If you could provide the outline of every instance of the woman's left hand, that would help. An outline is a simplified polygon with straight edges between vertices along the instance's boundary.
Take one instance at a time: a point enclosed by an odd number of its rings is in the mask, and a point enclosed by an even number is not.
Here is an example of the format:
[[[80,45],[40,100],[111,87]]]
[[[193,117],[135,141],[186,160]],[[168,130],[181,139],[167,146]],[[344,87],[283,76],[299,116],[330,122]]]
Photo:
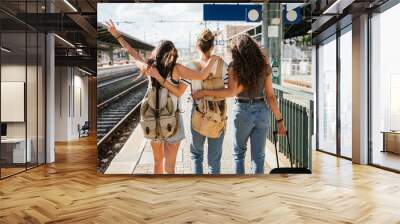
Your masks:
[[[162,76],[160,74],[159,72],[157,68],[156,70],[156,68],[152,66],[148,66],[148,67],[145,72],[146,75],[152,77],[156,79]]]
[[[147,77],[150,75],[149,73],[151,66],[147,66],[144,68],[140,69],[140,74]]]
[[[283,120],[277,123],[278,135],[282,136],[286,135],[286,130],[285,125]]]
[[[198,99],[204,98],[205,96],[205,95],[203,90],[200,90],[196,91],[192,93],[193,99],[197,100]]]

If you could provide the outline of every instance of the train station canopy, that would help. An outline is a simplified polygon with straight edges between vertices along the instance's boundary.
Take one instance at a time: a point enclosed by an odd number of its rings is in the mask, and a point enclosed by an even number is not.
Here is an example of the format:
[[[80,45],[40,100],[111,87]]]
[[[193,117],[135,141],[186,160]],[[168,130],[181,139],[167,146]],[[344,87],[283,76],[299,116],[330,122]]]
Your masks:
[[[97,27],[98,35],[97,39],[98,43],[98,48],[106,48],[110,46],[120,46],[118,42],[107,30],[106,26],[102,23],[97,23]],[[143,50],[150,51],[154,49],[154,46],[141,40],[123,32],[119,32],[124,38],[132,47]]]

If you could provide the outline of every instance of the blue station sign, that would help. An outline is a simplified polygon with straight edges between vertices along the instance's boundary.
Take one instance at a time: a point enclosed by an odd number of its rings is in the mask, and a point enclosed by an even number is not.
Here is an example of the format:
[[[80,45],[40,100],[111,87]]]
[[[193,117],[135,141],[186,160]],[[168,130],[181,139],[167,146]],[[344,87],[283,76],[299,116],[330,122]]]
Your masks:
[[[262,19],[262,5],[248,4],[203,4],[203,21],[233,21],[254,22],[260,22]]]
[[[300,24],[302,21],[302,9],[301,7],[297,7],[293,9],[289,10],[287,10],[287,6],[285,4],[283,9],[284,19],[284,24]]]

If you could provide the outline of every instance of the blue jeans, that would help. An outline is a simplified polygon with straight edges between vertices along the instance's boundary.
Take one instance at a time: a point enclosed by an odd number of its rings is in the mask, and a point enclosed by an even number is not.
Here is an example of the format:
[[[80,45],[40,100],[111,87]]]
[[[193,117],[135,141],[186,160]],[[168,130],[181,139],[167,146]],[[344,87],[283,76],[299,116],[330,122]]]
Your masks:
[[[192,165],[192,170],[194,174],[203,174],[204,147],[205,139],[206,141],[206,137],[208,141],[208,174],[220,174],[221,159],[222,151],[222,147],[225,133],[222,132],[219,138],[209,138],[202,135],[191,128],[191,137],[190,150],[190,154]]]
[[[263,174],[264,170],[265,152],[267,133],[269,125],[269,112],[266,103],[262,102],[250,104],[248,103],[241,103],[235,102],[234,106],[232,119],[233,123],[233,137],[232,135],[233,143],[233,168],[236,174],[245,174],[245,167],[244,165],[248,139],[250,138],[251,151],[252,171],[253,174]]]

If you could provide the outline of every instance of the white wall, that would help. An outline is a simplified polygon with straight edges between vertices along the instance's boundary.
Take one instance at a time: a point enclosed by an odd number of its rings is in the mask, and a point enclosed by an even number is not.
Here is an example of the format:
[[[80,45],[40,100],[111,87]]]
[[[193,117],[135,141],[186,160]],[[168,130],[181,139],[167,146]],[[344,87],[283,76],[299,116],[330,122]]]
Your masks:
[[[83,125],[88,119],[88,78],[81,72],[75,68],[69,67],[56,67],[56,76],[55,107],[55,127],[56,131],[55,136],[55,141],[69,141],[79,138],[78,125]]]
[[[12,81],[25,82],[26,68],[25,63],[24,65],[16,64],[3,64],[1,67],[1,81]],[[10,137],[25,137],[25,122],[10,122],[12,123],[7,123],[7,136]],[[8,108],[1,108],[1,110],[5,110]]]
[[[44,75],[42,72],[42,68],[35,65],[29,65],[14,63],[4,63],[1,67],[1,82],[24,82],[26,85],[26,108],[25,103],[20,112],[25,113],[26,111],[26,120],[22,122],[7,122],[7,138],[25,138],[26,135],[29,140],[32,158],[31,162],[36,162],[37,158],[39,163],[44,163],[45,155],[44,157],[45,143],[44,138],[45,132],[44,128],[45,124],[44,111],[44,97],[45,90],[43,89],[44,85]],[[12,108],[4,107],[0,109],[4,112],[12,113]],[[8,97],[3,95],[2,97]]]

